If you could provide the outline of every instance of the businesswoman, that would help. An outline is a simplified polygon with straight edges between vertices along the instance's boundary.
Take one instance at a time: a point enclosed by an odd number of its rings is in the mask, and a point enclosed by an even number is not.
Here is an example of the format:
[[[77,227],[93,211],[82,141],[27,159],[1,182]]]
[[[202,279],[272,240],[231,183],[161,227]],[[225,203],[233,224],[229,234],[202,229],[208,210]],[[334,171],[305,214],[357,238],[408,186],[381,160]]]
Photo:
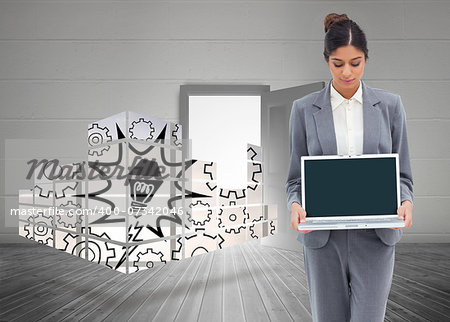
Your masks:
[[[291,228],[298,231],[298,224],[304,223],[307,215],[301,205],[301,180],[300,157],[307,155],[344,155],[398,153],[400,167],[401,205],[397,211],[400,219],[405,220],[405,229],[411,225],[412,219],[413,185],[408,148],[405,111],[399,95],[383,90],[369,87],[361,79],[368,56],[367,41],[364,33],[357,24],[345,15],[329,14],[325,19],[324,57],[331,71],[332,79],[324,89],[294,101],[290,119],[290,164],[286,186],[288,207],[291,212]],[[383,321],[393,273],[395,244],[401,239],[402,229],[378,229],[327,230],[300,232],[297,239],[304,245],[304,261],[309,291],[313,321],[351,321],[358,322]]]

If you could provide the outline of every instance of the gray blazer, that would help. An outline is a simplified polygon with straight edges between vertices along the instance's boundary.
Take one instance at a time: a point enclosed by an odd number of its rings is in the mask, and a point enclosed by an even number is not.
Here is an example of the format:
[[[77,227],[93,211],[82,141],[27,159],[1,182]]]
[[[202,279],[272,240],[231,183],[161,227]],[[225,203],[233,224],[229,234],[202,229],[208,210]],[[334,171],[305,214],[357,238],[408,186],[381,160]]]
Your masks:
[[[326,87],[320,91],[314,92],[294,101],[290,118],[290,165],[286,183],[287,205],[290,213],[291,203],[295,201],[301,204],[301,174],[300,157],[307,155],[337,155],[337,149],[332,110],[330,99],[331,80]],[[363,154],[399,153],[400,173],[401,201],[409,200],[413,203],[413,182],[409,156],[406,126],[406,117],[400,96],[380,89],[371,88],[361,81],[363,96],[363,121],[364,125]],[[320,231],[313,231],[307,234],[299,233],[297,239],[307,247],[316,248],[322,247],[327,243],[330,233],[329,229]],[[386,229],[375,229],[377,236],[387,245],[393,245],[399,241],[402,235],[402,230]]]

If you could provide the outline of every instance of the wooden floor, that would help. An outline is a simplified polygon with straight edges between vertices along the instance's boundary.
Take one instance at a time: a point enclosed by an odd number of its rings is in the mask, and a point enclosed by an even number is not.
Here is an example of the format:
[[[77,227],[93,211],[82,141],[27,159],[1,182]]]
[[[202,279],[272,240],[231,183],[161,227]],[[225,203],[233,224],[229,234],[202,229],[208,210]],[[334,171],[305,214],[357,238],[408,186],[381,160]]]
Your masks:
[[[261,246],[255,243],[249,243],[177,262],[173,262],[151,269],[135,273],[128,276],[46,246],[34,244],[0,244],[0,321],[104,321],[174,321],[266,321],[311,321],[310,309],[301,252],[294,252]],[[450,321],[450,244],[397,244],[395,272],[386,314],[386,321]]]

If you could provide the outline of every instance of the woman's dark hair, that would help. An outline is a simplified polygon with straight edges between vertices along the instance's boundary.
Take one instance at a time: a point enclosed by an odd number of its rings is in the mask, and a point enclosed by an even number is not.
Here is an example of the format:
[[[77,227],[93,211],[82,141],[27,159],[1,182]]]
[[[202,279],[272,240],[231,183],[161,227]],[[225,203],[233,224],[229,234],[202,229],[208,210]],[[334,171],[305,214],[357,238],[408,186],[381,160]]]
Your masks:
[[[368,52],[366,36],[357,23],[348,18],[346,14],[329,13],[324,20],[325,34],[326,32],[324,43],[324,59],[328,62],[330,54],[339,47],[350,45],[355,47],[363,52],[367,61],[368,57]]]

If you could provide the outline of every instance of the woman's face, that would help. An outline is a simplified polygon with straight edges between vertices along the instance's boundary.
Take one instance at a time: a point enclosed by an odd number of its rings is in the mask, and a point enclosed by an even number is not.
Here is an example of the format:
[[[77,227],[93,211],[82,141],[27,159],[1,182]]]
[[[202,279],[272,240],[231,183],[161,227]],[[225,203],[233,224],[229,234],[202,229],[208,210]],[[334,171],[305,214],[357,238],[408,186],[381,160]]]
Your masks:
[[[333,85],[336,90],[345,92],[356,91],[359,85],[359,81],[364,73],[365,60],[365,56],[362,51],[351,45],[340,47],[330,54],[328,63],[333,79]]]

